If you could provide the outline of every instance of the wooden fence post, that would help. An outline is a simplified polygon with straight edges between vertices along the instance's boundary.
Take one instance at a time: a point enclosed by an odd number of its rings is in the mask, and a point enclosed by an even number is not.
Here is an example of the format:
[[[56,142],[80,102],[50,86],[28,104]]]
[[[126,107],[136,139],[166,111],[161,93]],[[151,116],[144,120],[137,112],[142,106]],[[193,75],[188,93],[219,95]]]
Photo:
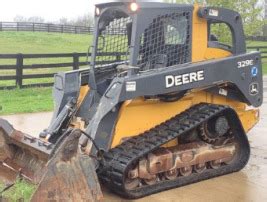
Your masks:
[[[122,55],[118,54],[116,56],[116,61],[121,61],[121,56]]]
[[[73,70],[78,70],[79,68],[79,55],[77,53],[73,53]]]
[[[23,56],[22,54],[18,54],[17,56],[16,69],[16,86],[20,88],[22,88],[23,82]]]

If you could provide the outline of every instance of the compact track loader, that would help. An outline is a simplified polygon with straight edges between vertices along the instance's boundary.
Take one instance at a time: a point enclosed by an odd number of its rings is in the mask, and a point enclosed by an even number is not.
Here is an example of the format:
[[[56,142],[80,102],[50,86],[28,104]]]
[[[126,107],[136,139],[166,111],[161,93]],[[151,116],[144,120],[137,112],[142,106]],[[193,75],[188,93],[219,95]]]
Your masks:
[[[116,193],[127,198],[139,198],[155,193],[231,173],[239,171],[247,164],[250,154],[250,148],[246,133],[259,121],[259,112],[257,108],[262,104],[263,96],[261,57],[259,52],[247,53],[241,17],[237,12],[222,8],[202,7],[198,5],[181,5],[161,3],[140,3],[124,1],[96,5],[94,38],[91,53],[90,69],[59,73],[55,77],[54,91],[55,109],[53,118],[49,127],[41,133],[39,138],[33,137],[16,130],[4,120],[0,120],[0,150],[1,172],[11,181],[17,174],[39,185],[32,199],[32,201],[97,201],[103,199],[99,182]],[[231,43],[223,43],[214,31],[214,26],[226,26],[230,34],[224,36],[229,38]]]

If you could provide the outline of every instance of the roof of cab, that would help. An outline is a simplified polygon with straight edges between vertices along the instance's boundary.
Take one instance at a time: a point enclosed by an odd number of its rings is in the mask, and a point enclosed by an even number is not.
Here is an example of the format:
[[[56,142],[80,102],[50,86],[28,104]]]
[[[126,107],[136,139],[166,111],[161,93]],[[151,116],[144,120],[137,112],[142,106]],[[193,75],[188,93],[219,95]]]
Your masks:
[[[150,8],[154,9],[159,8],[177,8],[186,7],[191,8],[194,6],[190,4],[174,4],[170,3],[154,2],[149,2],[137,1],[137,2],[141,9],[142,8]],[[134,2],[130,0],[125,0],[127,1],[108,2],[109,3],[96,4],[97,7],[102,8],[113,7],[128,4],[132,2]]]

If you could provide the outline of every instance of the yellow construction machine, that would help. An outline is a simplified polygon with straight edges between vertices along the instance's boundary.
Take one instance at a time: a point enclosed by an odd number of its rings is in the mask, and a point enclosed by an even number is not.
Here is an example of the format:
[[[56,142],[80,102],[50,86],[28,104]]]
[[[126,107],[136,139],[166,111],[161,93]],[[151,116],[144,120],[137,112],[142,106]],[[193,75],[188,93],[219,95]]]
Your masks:
[[[0,119],[0,152],[1,172],[10,180],[18,174],[39,186],[33,196],[32,201],[98,201],[103,199],[100,186],[105,186],[121,196],[128,198],[139,198],[166,190],[239,171],[247,164],[250,154],[250,147],[246,133],[255,126],[259,119],[258,107],[262,104],[263,96],[261,57],[259,52],[247,53],[241,16],[236,12],[222,8],[204,7],[197,5],[188,5],[124,1],[96,5],[94,38],[91,50],[90,68],[81,70],[56,74],[53,93],[55,104],[54,115],[50,125],[39,134],[39,138],[33,137],[16,130],[5,120]],[[229,34],[219,35],[215,31],[223,27]]]

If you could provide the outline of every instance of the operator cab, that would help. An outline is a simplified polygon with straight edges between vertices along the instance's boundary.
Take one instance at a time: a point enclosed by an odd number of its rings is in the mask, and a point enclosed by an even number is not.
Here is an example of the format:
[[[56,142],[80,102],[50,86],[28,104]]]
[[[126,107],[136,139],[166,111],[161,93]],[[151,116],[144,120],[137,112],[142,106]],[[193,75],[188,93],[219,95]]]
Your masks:
[[[122,64],[126,64],[140,68],[140,71],[145,71],[186,63],[191,61],[191,27],[193,5],[183,5],[156,3],[138,3],[135,11],[131,10],[133,3],[129,2],[112,3],[96,5],[96,16],[95,45],[96,49],[95,58],[92,58],[92,64],[97,68],[107,66],[114,68]]]
[[[138,72],[140,73],[187,63],[202,61],[209,59],[214,59],[214,54],[218,58],[242,53],[246,52],[245,39],[240,15],[236,12],[225,9],[217,8],[216,9],[183,4],[153,3],[141,2],[137,4],[130,1],[123,2],[109,3],[96,5],[94,39],[91,60],[91,66],[94,70],[95,77],[97,77],[97,71],[108,73],[95,80],[101,90],[101,94],[105,92],[111,81],[115,76],[120,75],[122,70],[127,71],[133,67],[138,68]],[[228,31],[229,41],[220,40],[220,36],[213,30],[221,30],[219,29]]]

